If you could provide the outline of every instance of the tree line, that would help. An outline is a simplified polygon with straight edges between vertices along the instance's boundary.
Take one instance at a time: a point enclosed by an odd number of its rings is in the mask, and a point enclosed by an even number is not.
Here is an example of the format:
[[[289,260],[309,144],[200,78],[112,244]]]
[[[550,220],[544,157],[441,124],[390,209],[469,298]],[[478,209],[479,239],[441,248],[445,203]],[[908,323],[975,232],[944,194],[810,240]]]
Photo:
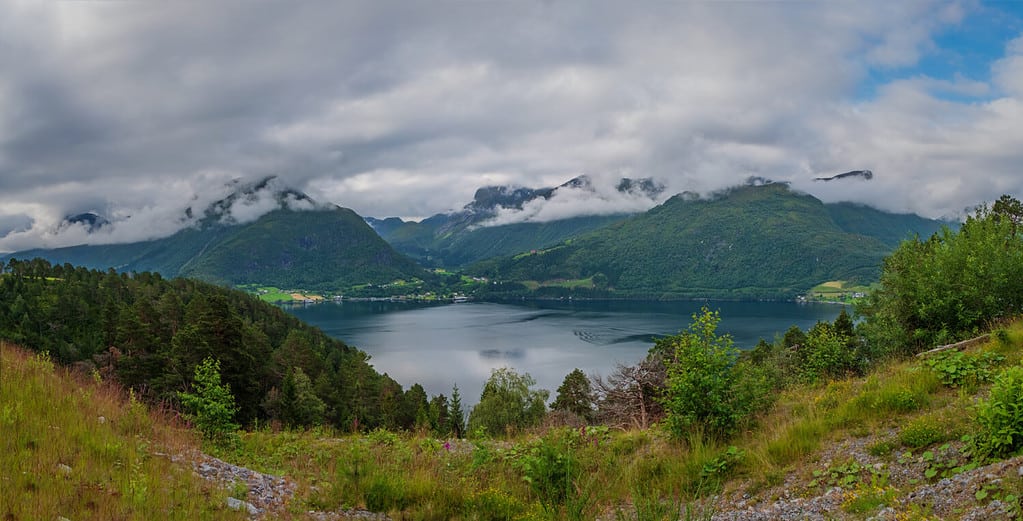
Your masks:
[[[128,274],[52,264],[40,258],[26,261],[11,259],[0,273],[0,338],[49,354],[58,362],[117,381],[154,403],[161,402],[176,408],[180,406],[180,394],[194,391],[196,369],[207,359],[217,360],[219,373],[235,398],[237,409],[234,419],[242,424],[275,421],[288,425],[328,424],[344,430],[413,428],[421,411],[430,411],[430,404],[421,385],[405,390],[395,380],[372,369],[368,356],[277,308],[242,292],[191,279],[167,279],[149,272]]]

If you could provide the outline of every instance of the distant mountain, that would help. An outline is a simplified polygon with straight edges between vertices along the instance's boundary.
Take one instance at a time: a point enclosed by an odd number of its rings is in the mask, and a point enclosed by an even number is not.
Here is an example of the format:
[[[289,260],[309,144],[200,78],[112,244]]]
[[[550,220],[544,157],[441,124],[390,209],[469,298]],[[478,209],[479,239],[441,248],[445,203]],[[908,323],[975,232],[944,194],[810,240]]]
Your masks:
[[[38,249],[7,254],[4,258],[24,258],[42,257],[53,263],[68,263],[95,269],[113,268],[120,271],[153,271],[169,277],[186,276],[223,284],[257,283],[292,288],[315,289],[338,289],[365,283],[380,284],[399,279],[424,278],[427,273],[384,241],[352,210],[334,206],[318,205],[303,194],[290,190],[275,192],[274,197],[291,203],[242,224],[238,224],[236,201],[258,194],[249,186],[202,210],[203,217],[196,226],[186,228],[169,237],[135,243],[100,245],[84,245],[54,249]],[[312,208],[307,210],[292,210],[296,206]],[[295,205],[294,201],[304,201],[305,205]]]
[[[873,177],[873,172],[869,170],[855,170],[828,177],[820,177],[814,178],[814,181],[822,181],[826,182],[851,178],[858,178],[864,180],[871,180]]]
[[[792,191],[786,185],[766,183],[735,188],[703,200],[683,193],[646,212],[535,253],[526,253],[482,262],[468,268],[468,272],[504,281],[563,281],[562,287],[592,287],[576,294],[606,296],[654,298],[712,297],[719,298],[789,298],[802,293],[816,284],[830,280],[873,281],[878,275],[881,259],[902,239],[913,233],[928,235],[942,224],[917,217],[888,214],[865,206],[846,204],[826,205],[812,196]]]
[[[532,205],[538,205],[569,194],[578,200],[592,199],[599,203],[601,198],[606,196],[590,177],[583,174],[557,187],[533,188],[490,186],[479,188],[471,201],[460,211],[435,215],[420,222],[405,222],[395,218],[380,219],[368,218],[367,222],[389,243],[399,251],[428,266],[458,267],[489,258],[543,248],[621,220],[637,212],[624,210],[547,220],[531,220],[525,210]],[[664,192],[664,186],[649,178],[637,179],[622,178],[609,191],[618,197],[649,201],[648,208]],[[496,219],[509,213],[514,216],[504,222]],[[524,217],[513,217],[520,212]]]

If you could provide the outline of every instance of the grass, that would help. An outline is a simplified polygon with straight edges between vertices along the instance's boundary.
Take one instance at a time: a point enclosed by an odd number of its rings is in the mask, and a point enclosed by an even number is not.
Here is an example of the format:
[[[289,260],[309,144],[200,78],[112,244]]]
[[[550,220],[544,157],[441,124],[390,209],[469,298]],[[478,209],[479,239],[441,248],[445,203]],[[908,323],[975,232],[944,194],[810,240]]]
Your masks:
[[[69,519],[122,520],[174,519],[245,519],[245,515],[225,508],[227,493],[195,478],[190,467],[171,462],[167,454],[182,454],[199,447],[191,431],[173,424],[171,416],[151,411],[115,386],[73,376],[65,370],[56,369],[45,355],[35,355],[0,341],[0,433],[0,518],[7,520]]]
[[[889,363],[868,375],[813,385],[797,385],[780,393],[773,408],[761,417],[757,425],[724,444],[693,433],[681,441],[669,440],[662,430],[612,431],[602,427],[581,429],[546,428],[504,439],[443,440],[420,433],[371,432],[355,436],[326,429],[277,432],[266,429],[241,433],[239,443],[214,455],[255,470],[288,477],[298,484],[296,495],[282,515],[302,520],[309,510],[330,511],[356,507],[387,513],[394,519],[453,520],[532,519],[705,519],[713,512],[711,498],[739,490],[750,494],[793,487],[796,493],[811,493],[813,480],[844,485],[843,511],[866,519],[907,492],[905,483],[889,484],[887,477],[853,461],[834,461],[829,469],[817,468],[821,450],[838,441],[863,438],[866,452],[893,464],[903,453],[926,454],[976,431],[974,403],[990,384],[968,390],[943,384],[940,375],[919,358]],[[194,437],[106,384],[80,381],[53,368],[47,360],[4,346],[0,429],[5,433],[0,460],[0,514],[9,519],[68,519],[229,518],[236,514],[221,507],[227,494],[244,495],[244,490],[219,491],[194,481],[189,472],[153,455],[158,450],[182,451],[197,446]],[[1000,327],[987,343],[972,348],[973,352],[995,351],[1004,357],[1000,367],[1019,363],[1023,349],[1023,321]],[[949,470],[934,463],[934,472]]]

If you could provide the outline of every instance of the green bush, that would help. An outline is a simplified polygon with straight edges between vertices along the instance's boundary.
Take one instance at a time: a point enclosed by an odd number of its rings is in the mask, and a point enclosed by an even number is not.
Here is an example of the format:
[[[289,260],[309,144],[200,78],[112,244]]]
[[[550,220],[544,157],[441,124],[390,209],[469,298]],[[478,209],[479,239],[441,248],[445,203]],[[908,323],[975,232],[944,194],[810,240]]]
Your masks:
[[[738,352],[730,335],[717,336],[716,329],[720,319],[718,312],[711,312],[705,306],[699,314],[694,314],[692,323],[687,330],[676,335],[657,340],[650,352],[663,353],[667,367],[667,379],[663,402],[667,414],[665,422],[671,435],[679,439],[699,432],[714,438],[726,437],[734,433],[739,424],[763,403],[771,388],[771,384],[765,373],[756,371],[748,364],[736,364]]]
[[[1015,366],[1005,370],[996,377],[992,387],[990,397],[979,404],[977,410],[977,420],[981,428],[973,439],[977,456],[996,458],[1006,457],[1023,448],[1023,366]]]

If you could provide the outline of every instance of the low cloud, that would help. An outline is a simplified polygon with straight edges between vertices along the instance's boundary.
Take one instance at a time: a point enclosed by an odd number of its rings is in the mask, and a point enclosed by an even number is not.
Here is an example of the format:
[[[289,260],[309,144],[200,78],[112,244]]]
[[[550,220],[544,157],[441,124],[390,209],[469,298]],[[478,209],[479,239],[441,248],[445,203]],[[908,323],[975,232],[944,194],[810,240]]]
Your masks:
[[[33,220],[26,215],[14,216],[14,222],[21,222],[23,226],[13,227],[0,237],[0,253],[41,247],[54,248],[84,244],[108,244],[143,241],[169,236],[187,227],[200,225],[205,218],[221,224],[240,224],[250,222],[271,211],[282,208],[298,211],[315,209],[322,207],[309,199],[287,192],[287,188],[281,181],[274,179],[247,183],[237,179],[225,181],[225,176],[220,173],[203,175],[187,180],[167,181],[163,184],[165,199],[143,201],[137,206],[117,206],[111,201],[100,201],[90,206],[75,205],[72,194],[77,187],[72,186],[63,188],[69,192],[67,205],[61,207],[62,215],[47,215],[47,219]],[[102,226],[92,227],[85,223],[68,221],[69,216],[87,212],[95,213],[107,221]],[[157,193],[157,189],[144,184],[127,190]],[[53,210],[43,207],[40,212],[47,214]],[[6,221],[0,216],[0,226]]]
[[[494,217],[483,222],[478,225],[484,227],[529,222],[546,222],[575,217],[586,216],[638,213],[648,210],[666,198],[663,193],[649,194],[635,187],[631,190],[618,190],[618,180],[606,177],[596,179],[590,178],[578,185],[560,186],[554,190],[549,198],[539,197],[523,204],[521,208],[498,207]]]

